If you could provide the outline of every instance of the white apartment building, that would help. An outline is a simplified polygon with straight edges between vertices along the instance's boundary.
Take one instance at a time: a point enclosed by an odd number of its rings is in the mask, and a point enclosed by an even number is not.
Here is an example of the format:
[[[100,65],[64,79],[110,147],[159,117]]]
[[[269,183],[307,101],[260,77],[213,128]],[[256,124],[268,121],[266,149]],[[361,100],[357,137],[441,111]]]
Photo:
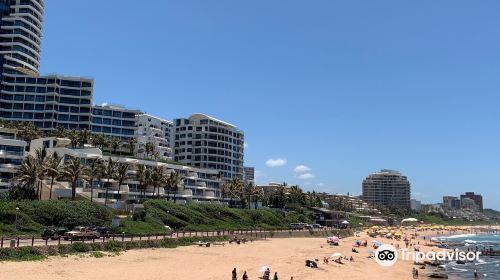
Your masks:
[[[125,144],[129,138],[134,138],[136,133],[135,115],[143,113],[140,110],[130,109],[120,106],[105,103],[101,105],[94,105],[92,115],[92,128],[91,130],[93,134],[102,134],[106,136],[120,138]]]
[[[172,144],[174,160],[193,167],[214,169],[221,172],[222,178],[226,180],[236,177],[243,179],[244,133],[235,126],[231,124],[203,114],[194,114],[186,119],[174,119],[172,133]]]
[[[108,180],[110,184],[107,199],[109,203],[120,203],[125,201],[152,197],[158,193],[153,194],[154,189],[153,186],[146,186],[145,194],[141,194],[140,184],[135,177],[138,165],[143,165],[147,168],[162,167],[166,175],[173,171],[177,172],[183,179],[182,185],[175,194],[178,203],[227,203],[222,198],[220,191],[220,183],[219,172],[215,170],[191,167],[178,164],[173,164],[149,160],[144,160],[122,156],[109,156],[103,155],[100,149],[87,145],[82,148],[74,149],[70,148],[70,140],[65,138],[46,137],[31,141],[30,152],[34,154],[37,149],[44,147],[49,155],[56,152],[66,161],[72,158],[79,158],[84,165],[89,165],[94,159],[101,159],[107,162],[111,157],[115,162],[124,163],[129,163],[128,178],[120,188],[120,194],[118,194],[118,182],[113,179]],[[77,188],[77,194],[82,197],[89,199],[91,192],[95,202],[104,203],[108,179],[104,177],[100,182],[96,180],[91,188],[89,183],[85,181],[79,182]],[[70,187],[69,182],[58,182],[55,186],[54,193],[62,193]],[[159,189],[160,197],[167,198],[167,192],[164,185]],[[170,198],[173,199],[174,193],[170,193]]]
[[[18,168],[22,163],[23,159],[25,155],[25,151],[27,144],[26,142],[21,140],[17,139],[17,135],[15,130],[5,128],[1,127],[0,130],[0,192],[5,192],[11,187],[13,178],[14,178]]]
[[[154,151],[153,152],[158,154],[160,159],[167,160],[172,160],[172,151],[170,143],[171,131],[173,124],[171,121],[166,120],[153,116],[145,114],[139,114],[135,116],[136,124],[137,155],[140,157],[146,157],[146,147],[147,143],[152,143],[154,147]]]

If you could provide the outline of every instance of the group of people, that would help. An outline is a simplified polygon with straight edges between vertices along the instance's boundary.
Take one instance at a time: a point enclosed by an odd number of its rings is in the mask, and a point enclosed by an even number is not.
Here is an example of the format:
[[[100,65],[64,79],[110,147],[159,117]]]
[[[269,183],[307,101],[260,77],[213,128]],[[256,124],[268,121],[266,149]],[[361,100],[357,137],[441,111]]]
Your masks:
[[[271,279],[271,272],[269,268],[267,268],[264,272],[263,276],[259,278],[263,280],[279,280],[277,271],[274,273],[274,277]],[[236,268],[235,267],[232,271],[232,280],[238,280]],[[245,270],[241,279],[243,280],[247,280],[250,278]],[[293,280],[293,277],[291,277],[291,280]]]
[[[413,279],[418,279],[419,276],[418,269],[417,269],[414,267],[413,266],[412,275]]]

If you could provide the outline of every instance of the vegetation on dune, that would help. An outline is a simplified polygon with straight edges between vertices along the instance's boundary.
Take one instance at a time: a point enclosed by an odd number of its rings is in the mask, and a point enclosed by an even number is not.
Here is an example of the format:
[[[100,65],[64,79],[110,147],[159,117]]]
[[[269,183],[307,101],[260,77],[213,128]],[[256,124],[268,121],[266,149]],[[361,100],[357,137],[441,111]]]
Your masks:
[[[88,201],[62,201],[51,200],[49,201],[28,201],[0,202],[0,235],[31,234],[38,234],[47,226],[63,226],[69,228],[81,225],[105,225],[110,223],[112,215],[111,211],[101,206]]]
[[[194,204],[182,205],[176,204],[170,201],[158,200],[147,200],[144,205],[145,207],[142,213],[133,216],[136,221],[130,220],[123,221],[121,227],[125,232],[129,232],[133,227],[136,228],[147,224],[149,227],[156,228],[160,226],[167,225],[174,229],[187,230],[206,230],[229,229],[270,228],[284,227],[288,227],[290,223],[297,222],[310,222],[312,217],[310,212],[303,212],[291,211],[287,213],[278,210],[268,209],[260,209],[254,210],[230,208],[226,206],[211,204]]]

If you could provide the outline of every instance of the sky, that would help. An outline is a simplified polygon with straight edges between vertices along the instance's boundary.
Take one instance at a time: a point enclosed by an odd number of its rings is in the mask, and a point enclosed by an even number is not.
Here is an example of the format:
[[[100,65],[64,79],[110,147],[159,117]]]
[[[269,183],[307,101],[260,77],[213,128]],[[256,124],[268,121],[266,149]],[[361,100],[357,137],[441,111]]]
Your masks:
[[[306,1],[274,0],[235,1],[231,0],[154,0],[146,2],[127,0],[87,0],[83,1],[47,0],[42,51],[42,73],[57,73],[69,76],[85,76],[95,78],[94,103],[107,102],[141,110],[166,119],[186,117],[193,113],[205,113],[234,124],[246,133],[245,165],[256,167],[257,183],[284,182],[301,185],[304,189],[340,193],[361,194],[361,183],[366,176],[381,169],[398,169],[412,183],[412,197],[427,203],[439,203],[443,195],[459,195],[467,190],[483,194],[485,207],[500,209],[500,32],[499,1],[424,0],[420,1],[388,0],[345,1],[327,0]]]

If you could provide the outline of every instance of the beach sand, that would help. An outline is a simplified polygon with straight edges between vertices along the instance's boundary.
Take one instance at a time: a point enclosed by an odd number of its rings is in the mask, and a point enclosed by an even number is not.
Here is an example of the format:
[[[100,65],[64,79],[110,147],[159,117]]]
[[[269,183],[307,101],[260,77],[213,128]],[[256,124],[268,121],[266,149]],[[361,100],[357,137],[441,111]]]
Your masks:
[[[74,280],[127,279],[159,280],[172,279],[178,280],[201,279],[220,280],[231,279],[231,272],[233,268],[237,268],[239,280],[245,270],[249,275],[249,279],[257,279],[261,274],[259,268],[266,265],[271,267],[272,275],[277,271],[280,279],[289,280],[292,275],[294,280],[309,279],[319,280],[334,279],[412,279],[411,271],[414,265],[409,261],[398,261],[393,267],[383,267],[379,265],[372,259],[367,258],[369,248],[360,247],[358,254],[350,252],[355,239],[368,240],[369,244],[376,239],[384,243],[396,243],[383,238],[369,238],[364,233],[359,237],[351,237],[341,240],[341,245],[334,247],[327,245],[325,238],[285,238],[251,242],[239,245],[233,244],[227,244],[223,247],[205,247],[191,246],[172,249],[152,249],[132,250],[125,252],[118,256],[98,258],[76,256],[62,257],[54,257],[44,261],[32,262],[9,262],[0,264],[0,279],[33,280],[47,280],[70,279]],[[323,257],[327,257],[335,252],[339,252],[346,256],[354,256],[355,262],[344,261],[344,266],[331,262],[327,265],[323,264]],[[319,269],[312,269],[305,266],[305,259],[318,259]],[[425,251],[431,247],[420,246]],[[425,271],[421,269],[420,274],[424,275]],[[403,241],[399,244],[404,247]]]

